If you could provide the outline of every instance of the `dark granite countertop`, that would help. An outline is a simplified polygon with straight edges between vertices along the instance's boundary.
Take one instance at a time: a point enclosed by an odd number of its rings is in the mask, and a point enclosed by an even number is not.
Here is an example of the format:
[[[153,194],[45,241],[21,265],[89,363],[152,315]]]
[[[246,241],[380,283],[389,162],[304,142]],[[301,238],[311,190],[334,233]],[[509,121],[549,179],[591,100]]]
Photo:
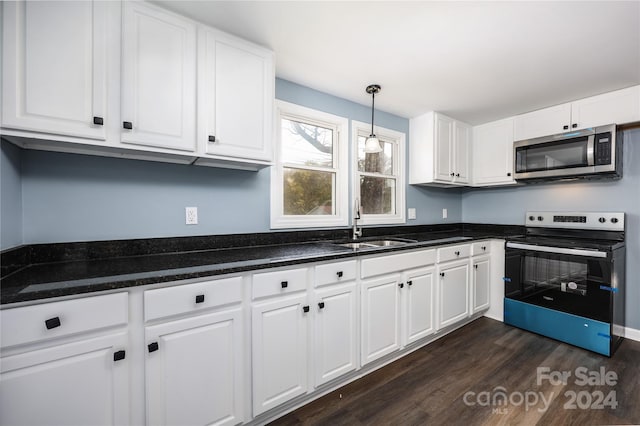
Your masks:
[[[312,262],[330,260],[388,252],[466,242],[476,239],[501,238],[522,234],[521,228],[512,226],[455,224],[457,225],[380,228],[366,228],[365,232],[369,237],[360,240],[364,241],[384,237],[409,239],[417,241],[401,246],[353,249],[336,245],[334,241],[348,241],[348,230],[338,230],[332,233],[311,231],[292,233],[255,234],[247,236],[177,238],[83,243],[69,243],[29,246],[2,252],[2,277],[0,281],[0,304],[5,305],[21,302],[31,302],[48,298],[190,279]]]

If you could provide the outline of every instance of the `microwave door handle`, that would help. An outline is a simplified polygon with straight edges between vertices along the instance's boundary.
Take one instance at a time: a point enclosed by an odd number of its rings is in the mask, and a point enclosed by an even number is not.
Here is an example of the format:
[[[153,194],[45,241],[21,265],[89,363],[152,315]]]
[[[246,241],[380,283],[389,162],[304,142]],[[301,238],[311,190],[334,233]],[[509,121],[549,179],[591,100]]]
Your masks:
[[[594,142],[595,136],[593,135],[589,135],[587,141],[587,165],[590,166],[595,166],[594,151]]]

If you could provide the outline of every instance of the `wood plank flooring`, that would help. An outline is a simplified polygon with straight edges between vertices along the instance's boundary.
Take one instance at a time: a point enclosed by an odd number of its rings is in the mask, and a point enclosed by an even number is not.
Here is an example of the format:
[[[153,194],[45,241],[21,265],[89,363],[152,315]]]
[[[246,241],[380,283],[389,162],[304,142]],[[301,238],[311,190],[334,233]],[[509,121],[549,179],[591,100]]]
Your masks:
[[[480,319],[389,365],[333,392],[275,421],[272,425],[477,425],[573,425],[640,424],[640,342],[624,340],[612,359],[509,326],[487,318]],[[593,382],[583,384],[585,376],[597,380],[603,367],[609,374],[609,382]],[[547,379],[537,370],[544,367],[555,380]],[[612,401],[603,398],[612,393],[618,406],[611,409]],[[570,373],[564,384],[558,376],[564,372]],[[602,409],[596,409],[598,402],[607,403]],[[617,374],[617,380],[613,380],[612,373]]]

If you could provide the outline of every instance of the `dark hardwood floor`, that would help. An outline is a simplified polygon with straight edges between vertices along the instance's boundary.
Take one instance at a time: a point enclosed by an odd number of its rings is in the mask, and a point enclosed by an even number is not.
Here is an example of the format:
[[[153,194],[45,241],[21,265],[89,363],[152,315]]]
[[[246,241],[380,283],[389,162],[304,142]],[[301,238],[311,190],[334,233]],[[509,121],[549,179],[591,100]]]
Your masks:
[[[640,342],[625,340],[611,359],[606,357],[509,326],[487,318],[480,319],[389,365],[327,395],[271,423],[275,425],[484,425],[573,425],[640,424]],[[571,373],[563,382],[559,376],[563,373]]]

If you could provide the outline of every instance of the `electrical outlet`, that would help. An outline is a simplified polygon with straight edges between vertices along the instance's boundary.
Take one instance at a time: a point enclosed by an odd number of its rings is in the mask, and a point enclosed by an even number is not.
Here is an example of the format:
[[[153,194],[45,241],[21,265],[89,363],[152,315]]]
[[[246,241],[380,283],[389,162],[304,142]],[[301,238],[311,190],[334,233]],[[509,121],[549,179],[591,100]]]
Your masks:
[[[443,208],[442,211],[442,218],[445,219],[448,217],[448,212],[446,208]]]
[[[408,219],[411,220],[415,220],[416,218],[416,209],[414,208],[409,208],[408,211]]]
[[[188,225],[194,225],[198,224],[198,218],[197,207],[185,207],[186,223]]]

